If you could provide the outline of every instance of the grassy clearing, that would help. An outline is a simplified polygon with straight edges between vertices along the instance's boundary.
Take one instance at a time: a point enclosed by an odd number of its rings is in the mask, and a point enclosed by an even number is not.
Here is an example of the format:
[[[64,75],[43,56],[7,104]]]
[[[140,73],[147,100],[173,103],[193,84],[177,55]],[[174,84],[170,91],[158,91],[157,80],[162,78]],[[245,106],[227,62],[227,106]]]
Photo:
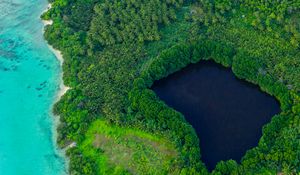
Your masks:
[[[160,136],[133,129],[130,129],[111,125],[102,120],[97,120],[90,127],[86,135],[86,140],[79,146],[85,156],[91,157],[96,160],[98,172],[100,174],[175,174],[179,174],[178,160],[177,159],[178,154],[174,146],[167,140]]]

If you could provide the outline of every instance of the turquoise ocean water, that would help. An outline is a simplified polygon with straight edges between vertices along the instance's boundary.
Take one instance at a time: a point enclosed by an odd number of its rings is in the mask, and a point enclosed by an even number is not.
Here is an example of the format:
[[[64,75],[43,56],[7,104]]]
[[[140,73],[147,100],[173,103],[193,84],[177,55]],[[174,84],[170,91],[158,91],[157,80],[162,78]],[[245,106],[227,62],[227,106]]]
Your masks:
[[[42,12],[47,6],[47,0],[0,0],[0,175],[59,175],[65,173],[65,160],[61,154],[57,149],[54,140],[53,117],[51,114],[51,109],[59,88],[61,68],[58,61],[48,47],[42,33],[43,25],[39,17]]]

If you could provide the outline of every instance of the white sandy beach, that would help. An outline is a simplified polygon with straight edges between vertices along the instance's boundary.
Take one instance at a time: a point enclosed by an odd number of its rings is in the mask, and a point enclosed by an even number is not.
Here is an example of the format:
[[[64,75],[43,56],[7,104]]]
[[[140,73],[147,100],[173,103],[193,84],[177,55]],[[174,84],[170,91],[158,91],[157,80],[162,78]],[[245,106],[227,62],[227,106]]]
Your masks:
[[[52,25],[53,23],[53,21],[51,20],[42,20],[42,21],[45,27],[47,25]],[[51,9],[52,5],[50,4],[49,3],[47,7],[42,13],[42,14],[46,12],[50,9]]]
[[[56,98],[55,102],[59,101],[62,96],[71,88],[66,86],[65,86],[62,79],[63,75],[63,72],[61,78],[60,88],[57,94],[57,98]],[[56,57],[59,61],[61,66],[62,66],[64,61],[62,53],[58,50],[54,49],[51,45],[48,45],[50,50],[54,53]],[[47,25],[52,25],[53,23],[53,21],[51,20],[42,20],[45,27]],[[51,10],[52,5],[50,4],[48,4],[47,9],[43,11],[43,13],[47,12],[50,8]]]
[[[60,77],[60,82],[59,89],[56,95],[56,97],[54,103],[58,102],[61,98],[70,88],[70,87],[65,86],[63,80],[63,72],[62,70]],[[54,53],[59,62],[61,67],[62,67],[64,60],[61,51],[54,49],[53,46],[52,46],[48,44],[49,49]],[[65,152],[66,150],[75,146],[76,146],[76,143],[74,142],[64,148],[61,153],[62,153],[65,158],[66,162],[66,172],[68,169],[69,160],[68,158],[65,154]],[[57,139],[57,127],[59,124],[59,116],[52,119],[54,120],[54,124],[53,128],[54,132],[53,139],[55,143]],[[45,30],[45,26],[48,25],[52,25],[54,21],[50,20],[42,20],[42,21],[44,25],[43,33]],[[48,6],[46,10],[44,10],[42,14],[48,11],[52,6],[51,4],[48,4]],[[67,171],[66,174],[68,174]]]
[[[42,21],[45,26],[48,25],[52,25],[53,23],[53,21],[51,20],[42,20]]]
[[[63,75],[63,71],[62,73],[60,87],[59,91],[58,91],[56,100],[55,102],[59,101],[62,96],[71,88],[66,86],[65,86],[62,79]],[[54,53],[56,57],[59,61],[61,66],[63,65],[63,60],[64,62],[63,56],[60,51],[53,48],[52,46],[48,45],[51,51]]]

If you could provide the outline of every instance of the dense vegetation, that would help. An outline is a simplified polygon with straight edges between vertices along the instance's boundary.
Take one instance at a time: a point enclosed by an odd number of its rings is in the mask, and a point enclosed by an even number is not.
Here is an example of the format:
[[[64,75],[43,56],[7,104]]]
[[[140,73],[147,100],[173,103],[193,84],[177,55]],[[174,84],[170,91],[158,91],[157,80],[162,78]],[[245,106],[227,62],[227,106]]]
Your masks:
[[[122,128],[106,124],[105,121],[97,120],[91,126],[86,135],[86,140],[82,143],[78,149],[82,150],[84,154],[95,159],[97,169],[95,170],[100,174],[131,174],[129,173],[138,174],[143,174],[143,172],[147,172],[150,174],[154,174],[160,172],[163,174],[177,174],[180,170],[178,168],[177,153],[172,144],[158,135],[154,135],[137,130],[135,130],[128,128]],[[85,174],[84,170],[79,166],[77,171],[82,171],[82,174]],[[114,168],[109,168],[111,164]]]
[[[43,15],[43,19],[52,19],[54,24],[46,27],[45,37],[51,45],[62,51],[65,61],[63,67],[65,85],[72,87],[55,106],[54,112],[60,115],[61,124],[58,129],[58,144],[63,147],[75,141],[77,146],[68,150],[70,158],[70,173],[76,174],[208,174],[200,155],[199,141],[192,127],[185,120],[183,115],[165,105],[150,88],[153,82],[181,69],[187,65],[198,61],[211,59],[227,67],[231,67],[236,76],[259,85],[262,90],[274,96],[280,101],[282,112],[273,117],[272,121],[263,128],[263,135],[257,147],[249,150],[239,163],[233,160],[219,162],[211,174],[274,174],[278,173],[293,174],[300,172],[300,63],[299,43],[300,39],[299,4],[296,0],[290,1],[265,1],[193,0],[189,1],[177,0],[126,0],[122,1],[96,0],[53,0],[51,9]],[[131,155],[123,161],[122,154],[129,150]],[[156,161],[165,162],[162,166]],[[160,154],[167,155],[164,159]],[[112,144],[116,149],[112,150]]]

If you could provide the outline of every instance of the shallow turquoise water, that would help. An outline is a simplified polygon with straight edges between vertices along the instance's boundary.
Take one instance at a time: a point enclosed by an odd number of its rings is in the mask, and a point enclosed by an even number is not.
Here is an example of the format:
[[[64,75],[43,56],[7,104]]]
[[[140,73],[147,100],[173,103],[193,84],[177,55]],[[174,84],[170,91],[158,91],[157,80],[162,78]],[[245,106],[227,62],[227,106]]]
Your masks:
[[[51,114],[51,107],[55,98],[56,94],[59,89],[60,78],[60,67],[58,61],[48,47],[42,35],[43,25],[39,17],[43,10],[47,8],[47,0],[0,0],[0,175],[56,175],[64,174],[65,170],[65,163],[64,159],[56,148],[53,138],[53,117]]]

